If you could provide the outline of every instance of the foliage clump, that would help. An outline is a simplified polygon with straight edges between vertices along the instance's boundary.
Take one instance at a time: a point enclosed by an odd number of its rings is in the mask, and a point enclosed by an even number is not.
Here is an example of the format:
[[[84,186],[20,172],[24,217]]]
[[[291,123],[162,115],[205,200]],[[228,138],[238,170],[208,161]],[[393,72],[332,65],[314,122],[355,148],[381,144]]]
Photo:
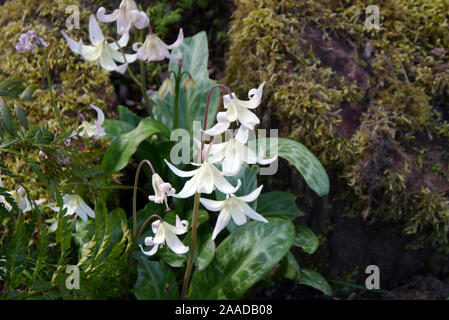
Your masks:
[[[449,134],[447,95],[449,75],[449,28],[445,22],[449,1],[393,0],[377,2],[380,12],[380,30],[365,28],[366,8],[373,3],[369,1],[303,0],[299,1],[258,0],[254,1],[236,1],[236,8],[230,30],[230,43],[226,73],[226,83],[238,89],[241,82],[253,85],[267,80],[264,92],[264,124],[267,128],[272,114],[278,123],[270,126],[280,128],[282,135],[291,137],[303,143],[314,152],[332,173],[332,200],[345,199],[341,214],[361,215],[366,221],[393,220],[406,234],[416,234],[420,240],[414,246],[419,246],[428,241],[441,247],[447,247],[449,230],[448,179],[447,139]]]

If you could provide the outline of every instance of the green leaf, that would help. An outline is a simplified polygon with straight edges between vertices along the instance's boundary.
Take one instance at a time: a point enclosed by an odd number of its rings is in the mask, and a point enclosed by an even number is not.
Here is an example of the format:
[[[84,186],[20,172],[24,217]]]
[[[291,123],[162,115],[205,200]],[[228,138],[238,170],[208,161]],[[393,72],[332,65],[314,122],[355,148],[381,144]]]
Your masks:
[[[214,258],[207,268],[194,274],[189,291],[189,299],[238,299],[253,285],[278,263],[287,252],[292,244],[294,236],[294,228],[291,222],[280,219],[270,219],[268,223],[253,221],[239,228],[224,240],[216,249]]]
[[[134,286],[134,294],[138,300],[172,300],[179,299],[179,288],[174,275],[169,268],[162,262],[149,261],[147,258],[141,257],[138,261],[137,267],[138,275],[137,281]]]
[[[7,78],[1,82],[0,83],[0,96],[9,96],[9,92],[15,87],[16,87],[25,81],[21,78],[17,77],[10,77],[8,78]]]
[[[103,125],[105,129],[106,135],[106,136],[110,138],[114,138],[119,135],[122,134],[132,131],[135,127],[128,123],[120,120],[110,120],[108,119],[104,121]]]
[[[305,146],[298,142],[287,138],[269,138],[267,143],[273,148],[277,145],[278,155],[281,157],[286,159],[298,169],[311,189],[315,191],[318,195],[323,196],[329,194],[329,179],[325,170],[320,162]]]
[[[24,261],[25,263],[27,245],[26,236],[26,231],[23,214],[19,213],[15,228],[14,235],[10,243],[9,242],[6,258],[7,281],[9,289],[14,289],[22,283],[23,279]]]
[[[324,277],[317,272],[312,270],[306,269],[301,269],[299,279],[299,283],[310,286],[316,289],[321,291],[327,295],[331,296],[332,294],[332,288],[324,278]]]
[[[104,157],[102,163],[106,173],[110,173],[114,171],[119,171],[125,167],[132,156],[136,151],[139,144],[147,138],[154,134],[158,134],[159,133],[167,137],[171,136],[168,130],[160,121],[152,119],[143,119],[135,129],[127,133],[119,135],[113,140]]]
[[[314,253],[318,247],[319,245],[319,241],[314,232],[305,225],[302,223],[297,222],[295,225],[296,235],[295,233],[294,245],[297,246],[301,247],[304,251],[310,254]]]
[[[258,199],[257,212],[266,217],[280,217],[289,220],[293,220],[297,217],[305,215],[297,207],[295,201],[297,197],[292,194],[287,192],[279,191],[274,191],[261,194]]]
[[[181,85],[179,100],[179,128],[183,128],[192,133],[193,127],[193,121],[197,120],[203,122],[207,97],[210,90],[217,82],[209,78],[208,67],[209,52],[206,32],[203,31],[191,37],[185,38],[182,44],[177,50],[181,50],[183,57],[183,63],[181,72],[185,71],[190,73],[195,82],[195,86],[185,92]],[[169,128],[173,129],[174,101],[174,97],[169,95],[160,100],[158,94],[153,94],[151,97],[155,104],[153,110],[155,117],[162,122]],[[220,96],[220,89],[215,89],[211,97],[210,106],[208,116],[208,128],[215,122],[215,116],[218,109]],[[168,69],[178,73],[178,61],[171,60]]]
[[[16,104],[14,106],[16,116],[19,121],[24,128],[28,130],[29,128],[29,127],[25,110],[24,108]]]
[[[39,88],[39,85],[37,84],[32,84],[25,88],[25,89],[21,94],[20,98],[21,100],[32,101],[34,100],[33,97],[34,92]]]
[[[4,100],[0,99],[0,125],[7,131],[11,134],[14,134],[15,130],[14,131],[14,126],[10,109],[7,106]]]
[[[127,107],[121,105],[117,107],[118,113],[118,115],[120,120],[125,122],[133,126],[133,127],[137,127],[140,122],[142,119],[142,118],[138,116],[128,109]]]

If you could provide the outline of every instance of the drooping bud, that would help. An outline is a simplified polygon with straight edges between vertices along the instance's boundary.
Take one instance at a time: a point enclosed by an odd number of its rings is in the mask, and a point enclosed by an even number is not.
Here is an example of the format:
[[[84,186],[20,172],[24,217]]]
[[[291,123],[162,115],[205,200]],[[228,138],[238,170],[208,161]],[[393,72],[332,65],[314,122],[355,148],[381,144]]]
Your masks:
[[[169,78],[168,78],[164,80],[160,88],[158,95],[159,95],[159,99],[162,99],[168,95],[166,94],[174,95],[174,90],[172,80]]]
[[[190,77],[188,77],[183,80],[184,93],[185,92],[188,90],[192,89],[195,85],[196,83],[194,79]]]

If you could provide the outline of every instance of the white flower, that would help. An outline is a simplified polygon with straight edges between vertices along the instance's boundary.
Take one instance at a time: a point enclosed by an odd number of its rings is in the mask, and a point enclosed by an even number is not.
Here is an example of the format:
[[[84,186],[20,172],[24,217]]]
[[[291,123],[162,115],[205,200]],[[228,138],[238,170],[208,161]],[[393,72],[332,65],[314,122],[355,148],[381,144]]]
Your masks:
[[[67,209],[65,216],[76,214],[78,216],[84,221],[87,222],[88,216],[95,219],[95,214],[93,210],[85,203],[81,197],[75,194],[67,194],[63,196],[63,210]],[[61,210],[57,207],[50,208],[54,211],[58,212]]]
[[[188,227],[188,223],[185,219],[181,221],[178,215],[176,215],[176,226],[173,226],[164,221],[159,220],[152,222],[152,229],[155,235],[154,237],[145,237],[145,246],[153,246],[152,250],[145,252],[141,245],[139,245],[142,251],[145,255],[150,256],[154,255],[157,251],[159,246],[163,246],[165,242],[170,249],[177,254],[183,254],[189,251],[189,247],[184,246],[184,244],[178,239],[177,235],[181,235],[187,232]]]
[[[169,78],[168,78],[164,80],[159,90],[158,95],[161,100],[166,96],[169,94],[172,95],[174,95],[174,90],[172,80]]]
[[[81,125],[79,127],[80,132],[79,135],[84,138],[89,138],[93,137],[97,139],[105,135],[105,130],[102,126],[102,123],[103,125],[105,119],[104,114],[101,109],[93,105],[89,106],[94,109],[97,113],[97,120],[95,120],[93,124],[87,121],[83,121]]]
[[[69,37],[63,32],[62,33],[72,51],[84,57],[86,60],[95,62],[99,61],[102,68],[108,71],[116,71],[123,74],[126,71],[128,64],[135,61],[134,55],[125,54],[126,58],[126,64],[119,47],[123,47],[127,45],[129,38],[129,33],[124,34],[118,42],[118,46],[115,42],[107,43],[103,34],[94,15],[91,15],[89,22],[89,35],[92,46],[88,45],[83,45],[82,40],[77,42]],[[118,66],[115,61],[124,64]]]
[[[196,193],[203,193],[210,194],[216,188],[220,191],[226,194],[230,194],[236,192],[239,188],[241,184],[240,178],[236,187],[234,187],[226,180],[221,172],[212,164],[204,161],[201,165],[197,164],[192,164],[200,167],[199,168],[188,172],[180,170],[175,167],[166,160],[165,161],[170,168],[177,176],[184,177],[193,177],[187,181],[182,190],[177,194],[171,195],[176,198],[187,198]]]
[[[182,58],[182,52],[170,53],[169,50],[172,50],[180,46],[183,40],[183,31],[184,30],[180,29],[177,40],[171,45],[166,45],[155,33],[150,33],[143,44],[139,42],[133,44],[133,50],[137,52],[133,57],[134,60],[137,59],[148,62],[153,61],[160,61],[166,58],[169,59],[178,60]]]
[[[165,202],[168,211],[169,208],[170,209],[167,202],[167,195],[171,195],[175,194],[176,190],[172,187],[170,183],[168,183],[164,182],[160,176],[156,173],[152,175],[152,182],[153,188],[155,192],[155,195],[151,195],[149,196],[149,200],[159,204]]]
[[[136,3],[132,0],[123,0],[120,5],[119,9],[115,9],[110,15],[105,14],[106,10],[104,7],[100,7],[97,12],[97,17],[99,21],[104,22],[110,22],[117,21],[117,34],[122,35],[129,32],[132,25],[134,25],[137,29],[141,29],[145,28],[149,26],[149,19],[147,15],[143,12],[138,10]]]
[[[24,213],[32,210],[31,204],[26,195],[25,189],[21,186],[16,190],[12,191],[8,191],[8,192],[15,202],[19,208],[23,213]],[[5,197],[4,196],[0,196],[0,202],[4,205],[6,210],[10,212],[12,208],[11,204],[7,202]],[[47,200],[44,199],[40,199],[33,202],[37,205],[39,205]],[[0,187],[4,188],[3,183],[2,185],[1,176],[0,178]]]
[[[241,123],[241,125],[250,130],[253,130],[255,126],[261,122],[258,117],[247,109],[252,109],[257,108],[260,104],[265,83],[264,81],[257,89],[251,89],[248,94],[250,101],[245,101],[237,99],[234,93],[232,93],[232,99],[227,93],[223,98],[224,107],[227,111],[217,113],[217,124],[213,127],[205,131],[205,133],[211,136],[219,135],[228,129],[231,123],[237,120]]]
[[[222,162],[222,170],[224,175],[231,176],[238,174],[243,163],[254,164],[258,163],[263,165],[272,163],[277,157],[270,158],[268,159],[258,158],[257,154],[250,148],[245,145],[248,139],[248,131],[244,127],[240,127],[236,135],[225,142],[218,144],[212,144],[210,147],[210,152],[207,159],[208,162],[213,163]],[[209,150],[209,145],[205,145],[204,149]]]
[[[34,50],[37,46],[37,45],[41,45],[45,47],[49,47],[48,46],[43,39],[37,36],[37,32],[33,30],[30,30],[25,33],[20,35],[18,41],[16,45],[16,50],[20,53],[22,53],[26,51]]]
[[[232,217],[233,221],[238,225],[244,225],[247,221],[246,215],[247,216],[252,219],[267,223],[268,221],[262,216],[252,209],[246,202],[254,201],[259,195],[263,186],[260,186],[248,195],[240,197],[233,195],[228,195],[226,200],[222,201],[217,201],[208,199],[200,198],[201,204],[210,211],[220,211],[213,233],[212,239],[215,239],[219,232],[221,232],[227,225]]]

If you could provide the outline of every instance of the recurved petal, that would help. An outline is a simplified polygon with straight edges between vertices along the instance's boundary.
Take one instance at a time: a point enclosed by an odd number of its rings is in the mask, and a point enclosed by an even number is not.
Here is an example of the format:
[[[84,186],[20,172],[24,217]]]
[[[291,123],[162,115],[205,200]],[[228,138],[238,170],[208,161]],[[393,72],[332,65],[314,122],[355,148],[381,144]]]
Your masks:
[[[218,121],[216,125],[211,128],[202,132],[210,136],[215,136],[221,134],[226,131],[229,127],[230,126],[230,122],[228,121],[222,122]]]
[[[119,15],[119,9],[115,9],[111,14],[105,14],[106,10],[104,7],[100,7],[97,12],[97,17],[99,21],[104,22],[106,23],[115,21],[118,19]]]
[[[225,201],[218,201],[209,199],[201,198],[200,199],[200,203],[207,209],[211,211],[219,211],[223,209]]]
[[[129,11],[128,12],[128,16],[129,15],[132,21],[132,22],[137,29],[142,29],[148,27],[150,20],[146,14],[145,13],[138,10],[131,10]]]
[[[167,246],[174,252],[178,254],[183,254],[189,251],[189,247],[186,247],[178,238],[175,234],[170,232],[171,233],[167,233],[166,240]]]
[[[223,209],[219,214],[212,236],[213,241],[219,233],[226,227],[229,222],[231,218],[231,216],[228,210],[227,209]]]
[[[184,38],[183,32],[182,28],[181,28],[178,35],[177,39],[173,44],[169,45],[167,45],[167,49],[174,49],[181,45],[182,42]]]
[[[246,215],[247,216],[252,219],[255,220],[267,223],[269,222],[262,216],[255,211],[247,204],[243,202],[242,203],[242,207]]]
[[[148,256],[152,256],[153,255],[157,252],[158,248],[158,245],[157,244],[152,247],[151,250],[147,251],[144,251],[143,246],[139,244],[140,247],[142,251],[142,253]]]
[[[80,207],[83,212],[92,218],[95,218],[95,214],[93,210],[83,201],[80,202]]]
[[[167,165],[174,174],[180,177],[191,177],[195,175],[197,173],[198,169],[197,169],[190,171],[183,171],[177,168],[165,159],[164,160]]]
[[[100,27],[98,23],[93,14],[90,15],[89,26],[89,35],[91,43],[95,46],[96,45],[104,41],[105,39]]]
[[[97,115],[97,120],[100,125],[103,124],[103,123],[105,119],[103,111],[99,108],[92,104],[89,106],[94,109],[96,111]]]
[[[247,195],[246,196],[236,197],[239,199],[245,202],[251,202],[257,199],[260,194],[261,191],[263,187],[263,184],[256,189]]]
[[[186,198],[190,197],[197,192],[198,188],[198,178],[199,177],[195,176],[194,177],[187,181],[184,186],[182,190],[177,194],[173,194],[172,197],[177,198]]]
[[[61,32],[63,36],[67,42],[69,46],[69,47],[73,52],[77,54],[81,54],[83,45],[82,40],[81,40],[78,42],[77,42],[69,37],[69,36],[62,31]]]
[[[236,192],[239,188],[241,184],[241,180],[239,179],[236,187],[234,187],[218,172],[218,168],[215,175],[215,185],[219,191],[220,191],[226,194],[232,194]]]

